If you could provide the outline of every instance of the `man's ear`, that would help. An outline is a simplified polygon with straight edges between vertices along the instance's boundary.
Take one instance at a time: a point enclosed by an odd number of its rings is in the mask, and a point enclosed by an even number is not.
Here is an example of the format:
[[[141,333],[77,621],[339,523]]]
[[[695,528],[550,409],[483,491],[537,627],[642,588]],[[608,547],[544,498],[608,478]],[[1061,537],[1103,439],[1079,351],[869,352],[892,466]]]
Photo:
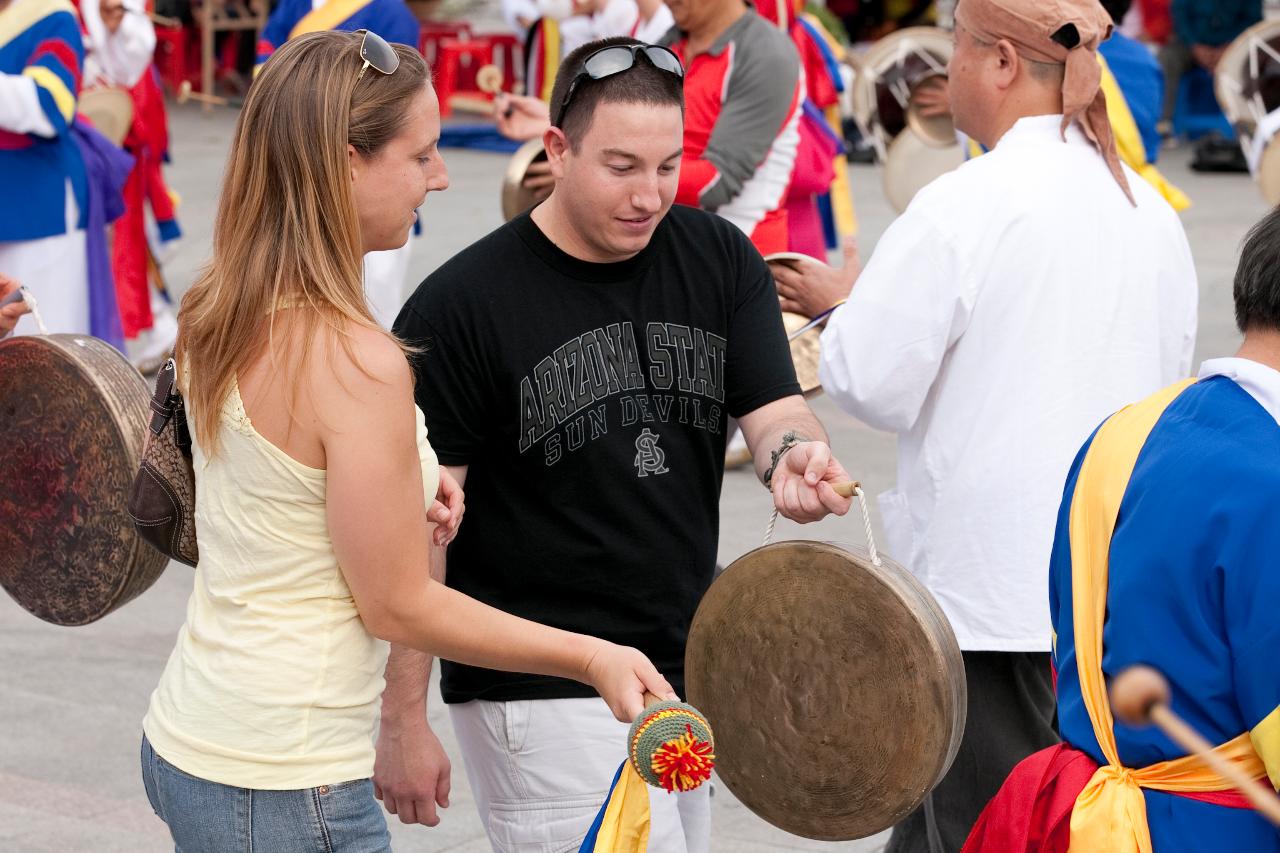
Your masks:
[[[994,81],[999,88],[1006,89],[1013,85],[1021,70],[1022,60],[1016,49],[1011,42],[1006,39],[1001,39],[996,43],[993,57],[996,64],[996,71]]]
[[[564,161],[571,151],[570,143],[562,130],[556,127],[551,127],[545,132],[543,141],[552,175],[557,179],[564,178]]]

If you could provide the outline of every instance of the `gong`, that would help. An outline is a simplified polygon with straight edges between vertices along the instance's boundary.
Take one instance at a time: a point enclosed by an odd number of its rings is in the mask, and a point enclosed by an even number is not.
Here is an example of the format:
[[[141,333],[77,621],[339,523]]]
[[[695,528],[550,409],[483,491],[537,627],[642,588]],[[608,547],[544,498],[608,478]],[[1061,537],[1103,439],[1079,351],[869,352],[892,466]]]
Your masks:
[[[142,377],[115,348],[89,335],[18,336],[0,341],[0,586],[25,609],[45,621],[61,625],[82,625],[94,622],[141,594],[160,576],[168,560],[137,537],[126,510],[130,484],[138,469],[149,412],[150,391]]]
[[[964,666],[953,631],[931,594],[904,569],[880,554],[878,564],[861,552],[821,542],[795,541],[766,545],[739,558],[714,582],[698,608],[690,630],[685,660],[688,701],[702,710],[716,733],[717,773],[737,798],[761,818],[794,835],[829,841],[863,838],[892,827],[918,806],[948,770],[961,742],[967,707]]]
[[[501,192],[501,203],[503,219],[508,221],[535,206],[539,200],[538,193],[524,187],[523,182],[530,166],[535,162],[546,160],[546,153],[540,138],[527,141],[513,154],[504,177]]]
[[[810,321],[801,315],[784,311],[782,315],[789,341],[789,345],[795,371],[804,396],[809,397],[817,396],[822,390],[819,374],[821,351],[820,343],[822,328],[817,326],[800,332]]]

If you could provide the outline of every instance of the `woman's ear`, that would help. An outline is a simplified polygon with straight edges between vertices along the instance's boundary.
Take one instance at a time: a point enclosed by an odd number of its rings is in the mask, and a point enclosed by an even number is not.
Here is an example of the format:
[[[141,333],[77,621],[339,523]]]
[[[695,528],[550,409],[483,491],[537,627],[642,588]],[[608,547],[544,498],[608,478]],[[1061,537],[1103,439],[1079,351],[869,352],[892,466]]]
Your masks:
[[[350,176],[353,184],[357,178],[359,165],[359,155],[353,145],[347,144],[347,148],[349,163]]]

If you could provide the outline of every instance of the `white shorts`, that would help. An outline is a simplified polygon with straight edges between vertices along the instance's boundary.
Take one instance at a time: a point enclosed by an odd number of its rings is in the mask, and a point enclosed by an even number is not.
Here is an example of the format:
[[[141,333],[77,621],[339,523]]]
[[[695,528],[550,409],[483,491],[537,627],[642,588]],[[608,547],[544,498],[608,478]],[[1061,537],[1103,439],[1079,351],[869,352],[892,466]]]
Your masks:
[[[617,721],[601,698],[526,700],[503,702],[476,701],[448,706],[481,820],[496,853],[576,853],[607,794],[611,782],[626,754],[628,726]],[[710,784],[691,792],[676,795],[650,788],[652,823],[648,853],[707,853],[710,845]]]

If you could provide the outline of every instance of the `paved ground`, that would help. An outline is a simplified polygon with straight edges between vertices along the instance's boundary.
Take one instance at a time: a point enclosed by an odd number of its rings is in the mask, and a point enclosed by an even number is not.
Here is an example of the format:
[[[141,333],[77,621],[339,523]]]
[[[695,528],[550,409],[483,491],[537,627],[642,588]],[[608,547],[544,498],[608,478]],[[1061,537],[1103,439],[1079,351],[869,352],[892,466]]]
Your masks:
[[[175,564],[152,590],[120,612],[86,629],[62,629],[44,625],[0,595],[0,852],[81,851],[142,853],[171,849],[163,827],[151,813],[138,777],[139,722],[180,623],[190,582],[189,570]],[[1199,176],[1188,173],[1186,151],[1169,153],[1165,169],[1198,203],[1184,218],[1202,281],[1200,356],[1229,353],[1237,341],[1231,317],[1230,280],[1240,240],[1265,209],[1253,185],[1242,176]],[[208,251],[212,212],[235,113],[223,111],[206,118],[190,107],[173,112],[174,166],[169,172],[172,185],[183,195],[182,222],[189,236],[168,271],[177,291],[185,288]],[[499,224],[498,185],[506,160],[498,155],[446,151],[453,186],[446,194],[430,196],[424,211],[425,237],[416,241],[412,280],[416,281],[457,250]],[[714,850],[718,853],[812,850],[870,853],[882,849],[883,838],[823,845],[784,834],[749,814],[721,785],[714,799]],[[850,470],[875,492],[894,484],[894,438],[865,427],[821,398],[815,406],[831,431],[835,449]],[[397,850],[481,853],[487,849],[460,767],[456,770],[453,805],[438,829],[393,827]],[[746,473],[730,473],[723,488],[720,556],[726,563],[758,544],[770,505],[765,494]],[[873,168],[856,167],[852,177],[862,223],[862,250],[866,257],[891,218]],[[853,520],[828,522],[805,532],[805,536],[861,543],[861,524]],[[451,751],[453,737],[437,696],[430,716]],[[778,537],[797,537],[798,528],[783,521]]]

